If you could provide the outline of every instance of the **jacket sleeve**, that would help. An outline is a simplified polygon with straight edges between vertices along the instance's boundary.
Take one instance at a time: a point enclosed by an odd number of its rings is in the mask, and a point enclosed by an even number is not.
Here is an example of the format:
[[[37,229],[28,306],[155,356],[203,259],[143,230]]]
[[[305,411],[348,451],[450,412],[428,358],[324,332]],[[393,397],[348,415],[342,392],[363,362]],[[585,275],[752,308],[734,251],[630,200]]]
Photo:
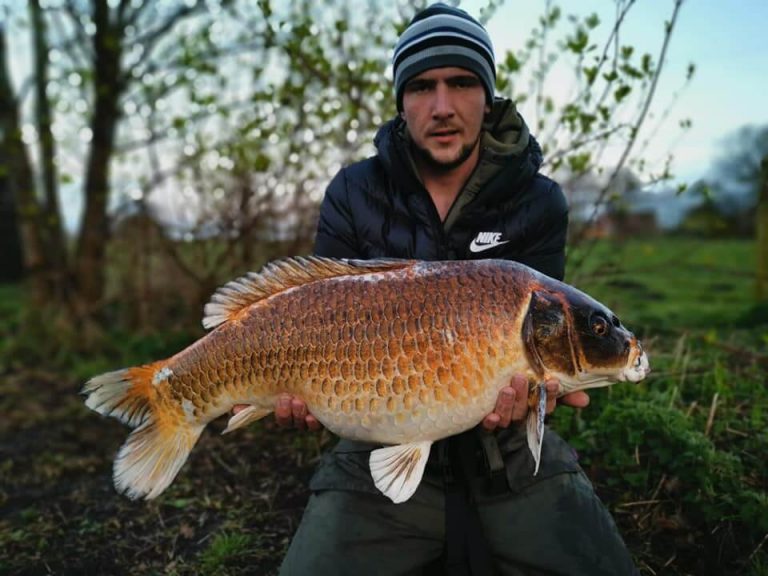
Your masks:
[[[565,248],[567,236],[568,218],[568,206],[564,195],[559,185],[553,181],[543,197],[537,197],[535,201],[536,210],[531,206],[531,216],[528,229],[526,234],[527,240],[525,248],[517,259],[522,263],[557,280],[563,280],[565,272]]]
[[[349,201],[349,194],[344,168],[337,173],[327,188],[321,205],[314,249],[314,255],[336,258],[365,258],[359,248],[354,227],[351,207]]]

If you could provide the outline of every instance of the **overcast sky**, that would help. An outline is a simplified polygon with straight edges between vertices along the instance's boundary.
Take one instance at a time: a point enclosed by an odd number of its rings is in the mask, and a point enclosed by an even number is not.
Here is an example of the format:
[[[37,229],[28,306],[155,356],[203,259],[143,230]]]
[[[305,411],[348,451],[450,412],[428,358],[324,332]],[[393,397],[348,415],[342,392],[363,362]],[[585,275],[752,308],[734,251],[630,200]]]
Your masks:
[[[669,50],[665,72],[659,88],[655,111],[658,115],[679,87],[689,63],[695,63],[697,70],[691,85],[682,93],[655,141],[660,148],[671,147],[675,157],[674,172],[682,178],[693,179],[705,175],[712,162],[723,149],[723,137],[746,124],[768,125],[768,0],[685,0]],[[507,0],[488,25],[498,55],[509,49],[519,50],[542,11],[544,0]],[[639,51],[658,54],[663,34],[664,21],[670,16],[673,0],[639,0],[630,13],[622,42],[635,45]],[[577,13],[582,15],[594,12],[600,14],[603,28],[612,21],[616,4],[611,0],[561,0],[556,3],[561,6],[564,14]],[[480,0],[467,0],[460,5],[475,16],[479,16],[479,7],[486,3]],[[683,137],[679,137],[678,120],[688,116],[694,125]]]

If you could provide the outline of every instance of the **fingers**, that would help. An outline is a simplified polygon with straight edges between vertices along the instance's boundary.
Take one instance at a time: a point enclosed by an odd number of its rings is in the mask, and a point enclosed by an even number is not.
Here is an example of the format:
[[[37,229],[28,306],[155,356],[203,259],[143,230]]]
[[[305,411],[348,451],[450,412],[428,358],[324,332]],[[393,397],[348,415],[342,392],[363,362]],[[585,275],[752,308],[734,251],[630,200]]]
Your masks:
[[[499,425],[500,419],[499,415],[494,412],[486,416],[481,423],[482,428],[487,432],[493,432]]]
[[[576,391],[563,396],[560,400],[562,404],[577,408],[583,408],[589,405],[590,401],[589,395],[583,391]]]
[[[528,409],[528,380],[525,376],[518,374],[513,376],[510,386],[515,393],[513,411],[512,409],[511,421],[517,422],[521,421],[526,417]]]
[[[301,430],[319,431],[323,428],[322,424],[310,413],[305,402],[299,398],[291,396],[290,394],[281,394],[277,399],[275,407],[275,419],[278,426],[284,428],[294,428]]]
[[[528,413],[528,380],[524,375],[518,374],[513,376],[509,386],[501,389],[498,395],[496,404],[493,412],[485,417],[481,423],[481,427],[486,431],[491,432],[498,428],[507,428],[511,423],[522,421]],[[547,394],[546,405],[546,413],[551,414],[555,409],[558,402],[558,395],[560,391],[560,381],[555,378],[550,378],[544,382]],[[584,391],[577,391],[566,395],[559,399],[563,404],[579,408],[586,407],[589,403],[589,397]]]
[[[494,411],[485,417],[481,423],[482,428],[486,431],[491,432],[500,427],[505,429],[512,423],[523,419],[527,411],[527,379],[521,375],[515,375],[510,384],[499,391]]]
[[[321,423],[311,414],[307,414],[305,421],[306,421],[306,425],[308,430],[315,432],[320,431],[323,427]]]
[[[280,394],[277,399],[275,409],[275,419],[278,426],[284,428],[288,428],[293,426],[292,399],[291,395],[287,394]]]
[[[505,428],[509,426],[510,422],[512,421],[513,411],[518,395],[516,390],[510,386],[509,386],[502,389],[499,393],[494,411],[499,416],[498,426]]]
[[[293,397],[291,401],[291,408],[293,423],[298,430],[306,430],[307,427],[306,418],[308,414],[308,410],[306,404],[301,400],[299,398]]]
[[[516,402],[517,393],[515,389],[510,386],[501,389],[498,395],[494,411],[484,418],[481,425],[484,430],[491,432],[499,427],[505,428],[509,426],[512,420],[513,413]]]

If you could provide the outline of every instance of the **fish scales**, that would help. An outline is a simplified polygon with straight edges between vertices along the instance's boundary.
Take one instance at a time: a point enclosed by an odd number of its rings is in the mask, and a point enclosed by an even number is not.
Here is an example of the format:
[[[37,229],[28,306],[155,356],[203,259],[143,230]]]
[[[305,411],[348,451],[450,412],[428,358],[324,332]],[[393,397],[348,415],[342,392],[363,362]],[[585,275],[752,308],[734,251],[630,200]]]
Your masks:
[[[511,356],[523,360],[519,344],[504,334],[518,331],[525,299],[518,299],[516,308],[510,309],[507,295],[525,290],[520,280],[495,276],[482,270],[431,269],[398,271],[318,282],[279,293],[251,307],[234,321],[211,333],[195,352],[169,364],[174,376],[167,382],[176,400],[189,400],[203,417],[215,418],[223,413],[226,402],[207,402],[192,389],[207,381],[208,398],[235,398],[240,402],[271,408],[278,394],[285,392],[301,396],[314,416],[349,438],[395,444],[417,431],[439,437],[456,429],[457,423],[441,417],[458,405],[470,420],[492,408],[497,392],[498,370]],[[202,360],[211,357],[218,359],[215,367]],[[478,394],[479,390],[494,384],[487,394]],[[418,279],[428,273],[429,285]]]
[[[227,432],[272,412],[278,395],[286,392],[303,399],[312,415],[341,437],[395,446],[373,452],[370,466],[376,485],[395,502],[408,498],[420,480],[431,442],[468,429],[493,410],[499,392],[517,372],[529,375],[532,382],[553,375],[572,389],[605,385],[618,378],[638,381],[648,372],[647,359],[638,342],[605,307],[569,286],[546,277],[522,265],[502,261],[442,262],[389,261],[349,262],[314,258],[288,260],[267,266],[264,272],[231,282],[218,291],[206,309],[205,325],[215,330],[167,360],[102,375],[89,381],[84,389],[89,407],[138,427],[120,451],[115,464],[115,484],[131,496],[155,497],[171,482],[206,423],[243,403],[249,407],[231,418]],[[391,460],[407,463],[407,474],[396,482],[384,481]],[[529,442],[538,427],[529,420]]]

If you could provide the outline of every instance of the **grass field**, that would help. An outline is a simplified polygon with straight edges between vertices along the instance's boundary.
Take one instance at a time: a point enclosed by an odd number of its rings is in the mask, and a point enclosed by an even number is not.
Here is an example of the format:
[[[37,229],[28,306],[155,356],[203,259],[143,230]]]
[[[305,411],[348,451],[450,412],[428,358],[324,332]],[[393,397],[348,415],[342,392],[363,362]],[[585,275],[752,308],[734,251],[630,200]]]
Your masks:
[[[596,244],[582,265],[572,268],[581,261],[585,250],[573,250],[569,257],[571,264],[568,281],[584,288],[602,302],[619,312],[627,322],[658,334],[675,334],[685,331],[719,331],[768,323],[768,311],[756,309],[754,301],[755,243],[736,240],[711,241],[683,238]]]
[[[617,521],[643,574],[768,574],[768,305],[758,306],[752,301],[754,247],[747,242],[654,239],[597,244],[580,266],[584,250],[569,253],[569,280],[609,306],[644,340],[654,371],[645,383],[593,391],[591,406],[581,412],[559,407],[549,423],[577,448],[582,464]],[[219,574],[274,574],[301,515],[310,474],[329,436],[284,432],[265,421],[222,439],[223,422],[214,422],[169,490],[155,502],[132,502],[115,494],[111,484],[111,463],[128,430],[118,422],[101,418],[84,407],[77,393],[87,376],[130,363],[149,360],[174,352],[193,337],[187,333],[133,334],[112,330],[99,355],[78,356],[76,335],[61,336],[54,327],[45,334],[26,330],[20,288],[0,285],[0,491],[0,574]]]
[[[765,540],[768,533],[768,432],[768,304],[757,305],[754,300],[754,244],[741,241],[705,241],[693,239],[660,239],[597,244],[582,266],[571,270],[569,279],[612,308],[642,338],[649,352],[654,372],[640,387],[618,386],[592,393],[592,406],[568,420],[557,416],[553,424],[582,452],[582,462],[604,498],[613,504],[613,511],[641,567],[648,573],[733,574],[768,574]],[[580,261],[580,252],[571,253],[571,262]]]

